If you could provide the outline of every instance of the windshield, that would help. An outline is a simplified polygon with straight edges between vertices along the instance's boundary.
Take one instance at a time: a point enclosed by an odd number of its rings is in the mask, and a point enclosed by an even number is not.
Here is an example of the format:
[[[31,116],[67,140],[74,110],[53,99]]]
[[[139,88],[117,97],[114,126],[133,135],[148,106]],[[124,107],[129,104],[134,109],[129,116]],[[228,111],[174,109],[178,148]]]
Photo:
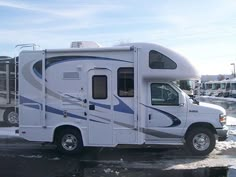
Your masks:
[[[178,84],[175,83],[177,82],[171,82],[171,85],[178,90],[184,95],[187,97],[185,98],[189,98],[189,101],[193,104],[199,104],[199,101],[196,100],[194,96],[190,96],[182,90],[179,88]]]
[[[173,86],[183,94],[190,98],[189,95],[187,95],[184,91],[180,89],[177,83],[173,82],[171,82],[172,87]]]

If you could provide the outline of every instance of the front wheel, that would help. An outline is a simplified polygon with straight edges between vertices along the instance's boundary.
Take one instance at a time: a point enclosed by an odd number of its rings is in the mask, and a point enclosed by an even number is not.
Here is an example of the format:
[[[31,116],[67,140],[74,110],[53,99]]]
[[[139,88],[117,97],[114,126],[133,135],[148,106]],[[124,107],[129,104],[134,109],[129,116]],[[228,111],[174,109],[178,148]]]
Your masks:
[[[198,127],[189,131],[186,137],[186,145],[188,149],[192,155],[197,155],[202,156],[207,155],[212,152],[215,147],[216,141],[214,133],[209,129],[200,127]]]
[[[56,138],[56,142],[57,148],[60,152],[68,154],[72,154],[77,153],[81,151],[83,147],[83,144],[81,135],[79,131],[75,129],[66,129],[59,132]]]

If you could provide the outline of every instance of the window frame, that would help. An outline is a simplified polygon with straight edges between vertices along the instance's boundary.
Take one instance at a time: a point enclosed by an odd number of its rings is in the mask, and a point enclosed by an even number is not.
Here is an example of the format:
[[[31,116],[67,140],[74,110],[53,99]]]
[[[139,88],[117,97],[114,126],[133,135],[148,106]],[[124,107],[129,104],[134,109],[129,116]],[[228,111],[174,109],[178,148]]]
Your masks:
[[[133,90],[134,88],[134,67],[120,67],[119,69],[118,67],[117,74],[117,95],[120,97],[134,97],[134,93],[133,91],[133,95],[130,95],[126,96],[120,95],[119,91],[121,90],[119,89],[120,87],[119,88],[120,84],[119,80],[120,76],[119,78],[120,74],[118,73],[121,71],[119,70],[126,69],[132,69],[133,73]]]
[[[95,100],[106,100],[108,97],[108,82],[107,75],[93,75],[92,78],[92,98]],[[94,93],[95,89],[94,86],[95,88],[94,79],[96,78],[100,78],[103,77],[107,80],[104,81],[106,81],[105,85],[106,83],[105,87],[106,91],[105,89],[105,97],[95,97],[95,91]]]

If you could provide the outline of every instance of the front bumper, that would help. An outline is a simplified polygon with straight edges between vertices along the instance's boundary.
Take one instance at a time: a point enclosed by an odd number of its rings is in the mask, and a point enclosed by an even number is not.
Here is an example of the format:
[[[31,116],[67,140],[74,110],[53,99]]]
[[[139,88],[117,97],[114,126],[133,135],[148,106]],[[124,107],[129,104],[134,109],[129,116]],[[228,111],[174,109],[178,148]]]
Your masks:
[[[224,128],[216,129],[216,130],[218,138],[218,141],[225,141],[228,137],[228,132],[229,128],[226,126],[222,127]]]

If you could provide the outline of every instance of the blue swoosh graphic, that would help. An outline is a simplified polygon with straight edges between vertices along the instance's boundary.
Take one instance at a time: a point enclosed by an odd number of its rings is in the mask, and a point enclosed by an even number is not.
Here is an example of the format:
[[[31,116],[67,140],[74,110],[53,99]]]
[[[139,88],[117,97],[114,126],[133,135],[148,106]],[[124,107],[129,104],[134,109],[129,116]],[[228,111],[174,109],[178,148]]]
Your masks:
[[[96,102],[89,101],[89,103],[94,105],[100,107],[107,109],[111,109],[111,105],[104,104],[100,103],[96,103]]]
[[[116,105],[114,105],[114,111],[125,113],[130,114],[134,114],[134,112],[129,106],[116,96],[114,94],[114,96],[118,101],[119,103]],[[96,106],[101,107],[107,109],[111,109],[111,105],[103,104],[90,101],[90,103],[95,105]]]
[[[47,106],[46,104],[46,112],[55,113],[53,114],[63,115],[64,113],[63,111],[56,108],[54,108],[50,106]],[[30,103],[39,104],[41,107],[42,109],[42,104],[27,98],[22,96],[20,96],[20,104]],[[70,113],[67,112],[67,114],[69,117],[85,120],[87,120],[87,118],[80,116]],[[40,108],[36,105],[23,105],[29,107],[36,109],[38,109]]]
[[[134,114],[134,112],[129,106],[116,96],[114,95],[119,102],[118,104],[114,106],[114,110],[118,112],[126,113],[130,114]]]
[[[159,109],[148,106],[141,103],[140,104],[142,105],[153,110],[155,110],[165,115],[171,119],[172,120],[172,124],[168,126],[163,126],[166,127],[175,127],[181,124],[181,121],[175,116],[169,113]]]
[[[56,64],[62,63],[65,62],[73,61],[80,60],[78,61],[85,60],[99,60],[112,61],[116,61],[129,63],[133,63],[134,62],[118,59],[102,57],[86,56],[63,56],[61,57],[57,57],[47,58],[46,61],[46,69]],[[37,69],[41,68],[39,66],[43,67],[42,66],[42,60],[38,60],[33,66],[33,70],[37,77],[42,78],[42,71]],[[36,67],[37,66],[39,67]]]

